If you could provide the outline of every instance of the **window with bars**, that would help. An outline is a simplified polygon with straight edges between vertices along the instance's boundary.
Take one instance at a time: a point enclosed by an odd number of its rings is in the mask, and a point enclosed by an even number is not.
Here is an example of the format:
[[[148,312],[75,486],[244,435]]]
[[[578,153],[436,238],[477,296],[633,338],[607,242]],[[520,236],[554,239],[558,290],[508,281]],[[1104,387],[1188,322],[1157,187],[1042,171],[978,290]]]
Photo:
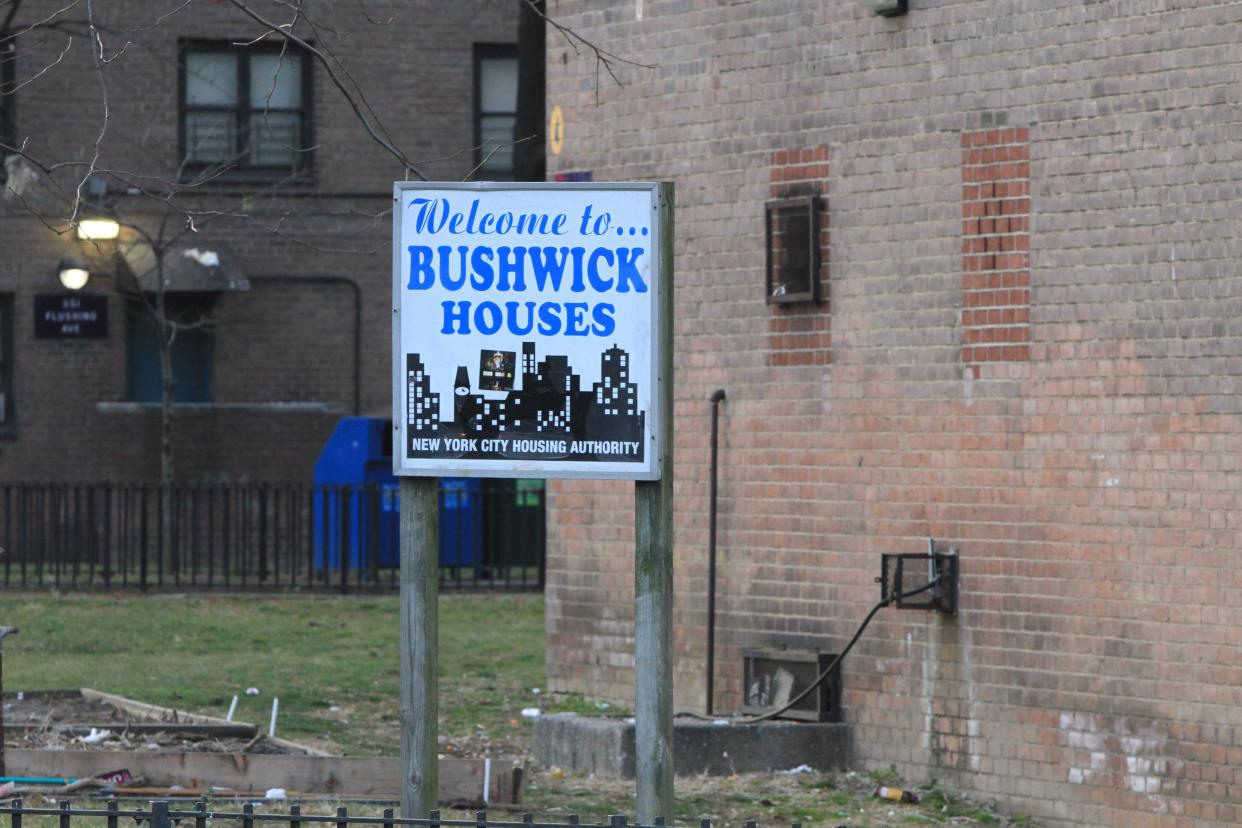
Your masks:
[[[820,298],[819,283],[820,258],[818,220],[818,198],[813,196],[768,202],[765,206],[766,243],[766,298],[769,305],[799,302],[818,302]]]
[[[496,180],[511,180],[515,169],[514,148],[518,93],[518,53],[516,45],[476,45],[474,53],[475,71],[475,163],[479,167],[475,177]]]
[[[226,43],[183,42],[181,56],[181,156],[184,169],[190,173],[220,170],[275,176],[303,173],[311,166],[309,102],[311,98],[309,63],[304,52],[277,44],[237,45]]]

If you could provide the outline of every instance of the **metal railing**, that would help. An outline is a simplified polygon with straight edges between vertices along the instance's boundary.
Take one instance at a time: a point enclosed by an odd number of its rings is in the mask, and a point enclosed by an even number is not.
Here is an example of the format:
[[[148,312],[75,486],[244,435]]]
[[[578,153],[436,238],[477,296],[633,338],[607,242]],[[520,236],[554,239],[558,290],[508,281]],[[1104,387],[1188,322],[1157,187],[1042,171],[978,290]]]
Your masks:
[[[7,805],[0,801],[0,814],[10,814],[10,828],[23,828],[23,816],[57,818],[60,828],[72,828],[73,819],[103,818],[108,828],[121,828],[121,820],[133,820],[135,824],[147,823],[147,828],[207,828],[210,822],[221,820],[239,824],[244,828],[256,828],[256,823],[286,824],[291,828],[303,828],[304,824],[330,824],[338,828],[353,826],[404,826],[424,828],[566,828],[572,826],[583,828],[671,828],[664,818],[658,816],[650,825],[629,821],[626,816],[612,815],[606,823],[582,823],[577,815],[569,815],[559,822],[535,821],[533,814],[525,812],[520,821],[490,819],[486,811],[476,812],[474,819],[456,819],[442,818],[439,811],[432,810],[427,818],[403,818],[395,816],[395,808],[385,808],[380,816],[351,816],[346,807],[338,807],[334,815],[303,814],[299,805],[291,805],[285,814],[257,812],[251,802],[245,803],[240,811],[209,810],[208,800],[196,800],[189,809],[174,808],[181,802],[152,801],[148,809],[122,809],[116,800],[109,800],[103,809],[73,808],[70,801],[61,801],[57,807],[28,807],[18,798]],[[698,828],[712,828],[710,819],[700,819]],[[746,821],[746,828],[757,828],[757,821]],[[794,822],[790,828],[801,828],[800,823]]]
[[[289,484],[197,485],[134,483],[0,483],[0,587],[23,589],[250,590],[395,591],[399,585],[399,499],[396,485],[308,486]],[[439,486],[440,571],[442,587],[477,589],[542,589],[544,583],[545,517],[543,481],[442,479]]]

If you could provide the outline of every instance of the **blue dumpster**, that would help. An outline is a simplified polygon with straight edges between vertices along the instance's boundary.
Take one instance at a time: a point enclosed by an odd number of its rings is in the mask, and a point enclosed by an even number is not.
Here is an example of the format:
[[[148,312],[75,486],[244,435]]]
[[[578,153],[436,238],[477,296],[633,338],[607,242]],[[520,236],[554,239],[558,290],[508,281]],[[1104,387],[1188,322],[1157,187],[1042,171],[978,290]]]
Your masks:
[[[380,418],[351,417],[340,420],[324,447],[314,467],[313,529],[316,566],[324,570],[339,570],[342,565],[342,546],[348,549],[346,562],[350,569],[399,566],[399,501],[397,480],[392,471],[391,421]],[[444,567],[476,567],[481,563],[483,544],[483,481],[470,478],[444,478],[440,480],[439,517],[439,564]]]
[[[349,568],[393,567],[399,565],[397,482],[392,470],[390,422],[381,418],[349,417],[340,421],[326,443],[314,467],[313,529],[316,565],[321,569],[338,570],[342,567],[342,547],[347,547]]]

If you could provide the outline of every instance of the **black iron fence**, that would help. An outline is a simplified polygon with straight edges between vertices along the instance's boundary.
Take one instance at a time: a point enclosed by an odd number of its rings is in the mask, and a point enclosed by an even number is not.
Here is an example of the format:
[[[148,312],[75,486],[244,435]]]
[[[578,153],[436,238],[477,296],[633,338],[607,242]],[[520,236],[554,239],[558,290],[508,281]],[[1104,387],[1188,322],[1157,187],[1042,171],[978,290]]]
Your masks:
[[[395,591],[399,584],[399,499],[396,485],[308,486],[285,484],[212,485],[0,483],[0,586],[20,589],[265,590]],[[544,581],[545,511],[543,480],[442,479],[438,487],[441,586],[483,589],[542,589]]]
[[[569,828],[664,828],[670,824],[660,816],[649,825],[630,821],[624,816],[611,816],[606,823],[581,822],[577,815],[569,815],[556,822],[536,822],[532,813],[524,813],[519,821],[490,819],[486,811],[477,811],[473,819],[442,818],[439,811],[431,811],[427,818],[398,818],[393,808],[384,808],[381,816],[351,816],[346,807],[338,807],[333,815],[303,814],[299,805],[290,805],[287,813],[258,812],[249,801],[238,811],[215,811],[207,800],[188,802],[151,801],[148,809],[123,809],[116,800],[109,800],[103,809],[73,808],[71,801],[63,800],[55,807],[28,807],[18,798],[7,804],[0,800],[0,814],[10,815],[10,828],[23,828],[23,816],[56,818],[59,828],[72,828],[73,820],[104,819],[108,828],[121,828],[132,820],[138,827],[147,822],[146,828],[205,828],[215,820],[238,824],[245,828],[266,828],[262,823],[274,823],[291,828],[313,828],[318,824],[332,825],[336,828],[355,826],[402,826],[424,828]],[[712,828],[711,820],[701,819],[698,823],[699,828]],[[746,821],[746,828],[757,828],[756,821]],[[794,822],[791,828],[801,828],[800,823]]]

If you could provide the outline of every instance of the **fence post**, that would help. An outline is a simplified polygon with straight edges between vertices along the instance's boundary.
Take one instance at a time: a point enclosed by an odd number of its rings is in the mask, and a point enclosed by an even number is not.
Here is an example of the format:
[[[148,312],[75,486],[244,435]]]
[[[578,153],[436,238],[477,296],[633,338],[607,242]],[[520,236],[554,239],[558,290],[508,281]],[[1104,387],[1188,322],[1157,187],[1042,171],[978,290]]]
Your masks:
[[[173,828],[169,816],[169,805],[167,801],[152,801],[148,828]]]
[[[260,587],[264,584],[269,575],[267,540],[268,526],[268,490],[266,484],[261,483],[259,487],[258,513],[258,534],[259,578]]]
[[[352,533],[350,504],[351,498],[351,490],[345,485],[337,486],[338,523],[340,546],[340,594],[348,594],[348,579],[349,575]]]
[[[3,640],[8,635],[18,633],[17,627],[0,626],[0,700],[3,700]],[[5,775],[4,723],[3,705],[0,703],[0,777]]]

